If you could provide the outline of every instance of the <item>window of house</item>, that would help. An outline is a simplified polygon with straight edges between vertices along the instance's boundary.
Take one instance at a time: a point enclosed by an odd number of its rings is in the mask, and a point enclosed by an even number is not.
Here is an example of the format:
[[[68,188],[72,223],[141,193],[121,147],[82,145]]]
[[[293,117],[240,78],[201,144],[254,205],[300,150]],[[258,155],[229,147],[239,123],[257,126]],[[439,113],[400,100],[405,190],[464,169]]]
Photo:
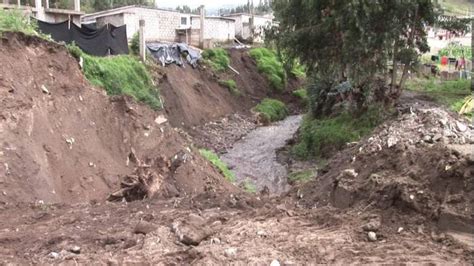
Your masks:
[[[181,25],[187,25],[187,17],[181,17]]]

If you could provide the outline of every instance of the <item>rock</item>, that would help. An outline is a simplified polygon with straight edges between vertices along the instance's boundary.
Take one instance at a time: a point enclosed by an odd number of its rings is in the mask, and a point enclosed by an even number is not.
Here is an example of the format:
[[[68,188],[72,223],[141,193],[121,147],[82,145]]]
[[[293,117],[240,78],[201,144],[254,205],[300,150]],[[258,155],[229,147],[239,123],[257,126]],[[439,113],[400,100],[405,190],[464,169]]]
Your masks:
[[[73,246],[68,250],[71,252],[76,254],[80,254],[81,252],[81,248],[78,246]]]
[[[465,132],[467,130],[467,126],[465,124],[458,121],[456,121],[456,129],[460,132]]]
[[[358,173],[353,169],[345,169],[342,173],[345,175],[353,178],[357,177]]]
[[[60,255],[58,252],[50,252],[48,255],[48,257],[54,259],[58,259]]]
[[[423,137],[423,141],[427,143],[433,143],[433,140],[431,136],[430,135],[426,135]]]
[[[392,136],[390,136],[387,140],[387,145],[389,148],[394,146],[398,143],[398,139]]]
[[[435,143],[436,142],[442,139],[442,135],[440,134],[435,134],[432,139]]]
[[[138,234],[143,234],[145,235],[154,231],[157,230],[158,227],[154,224],[142,220],[138,222],[133,231],[133,233]]]
[[[210,235],[210,231],[205,227],[200,226],[200,227],[195,226],[184,222],[174,222],[172,225],[172,230],[175,234],[180,242],[186,245],[191,245],[195,246],[199,245],[202,241]]]
[[[41,88],[42,92],[46,94],[50,94],[49,90],[47,89],[45,85],[42,85]]]
[[[190,213],[188,219],[189,223],[194,224],[192,225],[200,226],[205,224],[206,222],[206,220],[202,217],[196,214],[192,213]]]
[[[155,119],[155,123],[159,125],[164,123],[168,121],[167,120],[165,117],[166,116],[160,115]]]
[[[270,264],[270,266],[280,266],[280,264],[278,260],[273,260]]]
[[[371,242],[373,242],[377,241],[377,236],[375,232],[370,231],[369,233],[368,231],[367,237],[368,235],[368,240]]]
[[[403,227],[399,227],[397,231],[399,233],[400,233],[405,229]]]
[[[218,238],[212,238],[211,240],[211,244],[214,244],[219,245],[221,242],[222,241]]]
[[[379,219],[373,219],[370,221],[362,227],[364,231],[368,231],[366,232],[373,231],[378,231],[381,225],[381,223]]]
[[[223,252],[225,252],[225,256],[230,257],[234,257],[236,255],[237,251],[237,249],[232,247],[227,249]]]
[[[260,230],[256,232],[257,236],[262,237],[267,237],[268,236],[266,232],[262,230]]]

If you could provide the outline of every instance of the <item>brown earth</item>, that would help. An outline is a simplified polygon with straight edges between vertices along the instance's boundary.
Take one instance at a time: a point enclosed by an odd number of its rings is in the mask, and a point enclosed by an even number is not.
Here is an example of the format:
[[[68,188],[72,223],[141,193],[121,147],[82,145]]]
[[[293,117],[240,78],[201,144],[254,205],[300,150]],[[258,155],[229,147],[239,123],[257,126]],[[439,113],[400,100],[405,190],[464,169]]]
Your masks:
[[[193,132],[193,127],[205,124],[209,122],[218,120],[223,117],[238,114],[251,116],[251,109],[266,97],[279,99],[285,102],[293,113],[301,112],[298,99],[290,93],[302,84],[302,81],[291,78],[285,90],[281,93],[273,92],[265,76],[259,73],[255,61],[248,54],[248,50],[229,49],[230,65],[240,73],[237,74],[229,70],[222,73],[216,73],[206,66],[200,66],[194,69],[189,66],[181,67],[170,65],[158,71],[161,78],[159,82],[160,92],[164,101],[164,108],[173,126],[186,128],[192,135],[201,136],[198,132]],[[242,95],[232,95],[228,89],[219,85],[218,80],[234,79]]]
[[[0,202],[7,203],[40,201],[73,203],[105,199],[108,193],[119,188],[119,183],[124,176],[131,175],[138,165],[147,164],[149,160],[162,160],[164,169],[153,169],[162,181],[162,187],[167,195],[200,193],[206,190],[233,189],[201,156],[197,155],[188,143],[167,123],[158,124],[153,120],[161,115],[127,97],[106,97],[104,90],[92,87],[84,78],[77,62],[64,47],[42,41],[36,38],[15,34],[6,34],[1,38],[0,55],[0,148]],[[174,162],[177,153],[184,162],[170,170],[171,162]]]
[[[380,153],[369,148],[379,146],[367,140],[348,150],[355,153],[362,146],[353,167],[360,178],[355,180],[354,197],[349,202],[350,208],[339,209],[319,203],[317,197],[323,187],[331,192],[336,178],[341,185],[351,178],[334,176],[349,167],[351,157],[348,151],[336,156],[327,173],[319,178],[321,185],[314,182],[295,190],[295,197],[269,198],[265,195],[252,196],[242,193],[228,183],[195,152],[185,137],[166,123],[154,122],[161,115],[125,97],[107,97],[102,90],[91,86],[83,77],[77,63],[62,46],[47,43],[36,38],[8,33],[0,41],[0,191],[0,264],[144,264],[269,264],[275,260],[284,265],[316,263],[337,264],[384,264],[419,263],[469,265],[473,262],[472,251],[453,240],[452,236],[439,232],[423,211],[428,208],[433,193],[429,189],[431,180],[445,179],[452,191],[462,193],[464,201],[453,198],[456,208],[450,208],[460,217],[468,214],[460,208],[471,199],[461,181],[473,181],[465,173],[470,161],[457,154],[459,161],[449,162],[451,154],[433,152],[428,144],[411,155],[415,163],[421,152],[432,154],[421,160],[415,176],[436,175],[414,186],[405,186],[402,178],[391,178],[378,172],[380,180],[370,187],[375,203],[366,200],[370,193],[363,195],[365,168],[382,168],[391,174],[390,170],[397,170],[397,161],[390,156],[404,157],[398,144]],[[103,200],[112,192],[117,190],[123,177],[129,180],[160,181],[157,195],[169,196],[130,202],[108,202]],[[416,199],[426,194],[429,200],[409,205],[402,194],[416,192]],[[430,157],[444,167],[446,161],[451,167],[440,177],[429,162]],[[366,230],[368,223],[377,234],[377,241],[369,241]],[[387,159],[389,164],[379,167],[374,158]],[[383,127],[375,139],[385,143]],[[397,185],[384,187],[384,181],[397,180]],[[320,198],[334,203],[322,193]],[[398,143],[404,143],[405,137],[400,137]],[[425,191],[418,194],[420,186]],[[389,197],[383,197],[384,190]]]

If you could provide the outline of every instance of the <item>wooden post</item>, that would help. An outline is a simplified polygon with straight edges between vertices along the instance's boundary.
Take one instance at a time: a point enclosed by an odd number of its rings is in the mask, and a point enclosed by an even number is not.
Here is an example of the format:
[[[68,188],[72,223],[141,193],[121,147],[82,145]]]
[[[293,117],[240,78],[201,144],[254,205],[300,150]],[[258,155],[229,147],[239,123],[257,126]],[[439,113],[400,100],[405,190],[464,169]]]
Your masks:
[[[199,44],[200,48],[204,49],[204,27],[205,12],[204,5],[201,5],[200,8],[200,29],[199,40]]]
[[[141,19],[139,21],[139,41],[140,45],[139,49],[140,53],[140,57],[143,62],[145,62],[146,58],[145,39],[144,32],[145,24],[145,20]]]
[[[40,0],[35,0],[36,17],[39,20],[45,20],[45,14],[44,9],[42,5],[42,1]],[[20,2],[19,0],[18,2]]]

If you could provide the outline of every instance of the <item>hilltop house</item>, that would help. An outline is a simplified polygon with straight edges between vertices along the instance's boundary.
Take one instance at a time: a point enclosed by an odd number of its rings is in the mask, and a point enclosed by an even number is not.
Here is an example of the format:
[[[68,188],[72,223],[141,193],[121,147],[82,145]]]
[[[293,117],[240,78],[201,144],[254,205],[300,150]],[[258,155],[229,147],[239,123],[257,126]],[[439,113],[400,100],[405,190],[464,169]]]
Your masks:
[[[145,22],[145,41],[154,41],[185,42],[192,45],[199,45],[199,38],[201,29],[200,16],[196,15],[181,13],[176,11],[156,8],[136,6],[132,5],[94,13],[82,16],[82,23],[96,23],[98,27],[109,23],[115,26],[126,25],[127,35],[129,39],[139,30],[139,20],[143,19]],[[219,17],[204,17],[204,25],[203,38],[205,43],[210,41],[223,42],[232,41],[235,37],[235,20],[231,18]]]
[[[252,15],[247,13],[237,13],[231,14],[223,15],[223,17],[235,19],[235,28],[236,26],[235,33],[236,37],[240,38],[245,40],[251,38],[251,30],[250,28]],[[263,15],[265,16],[254,15],[254,42],[263,42],[264,38],[264,29],[269,26],[273,25],[273,21],[274,17],[273,14]]]
[[[51,8],[50,5],[49,0],[35,0],[34,6],[28,6],[26,0],[16,0],[14,5],[12,0],[0,0],[0,9],[19,9],[23,11],[31,14],[38,19],[47,22],[52,23],[56,23],[65,21],[69,19],[69,20],[73,21],[76,25],[80,26],[81,17],[84,13],[80,9],[80,0],[74,0],[74,9],[65,9]]]

